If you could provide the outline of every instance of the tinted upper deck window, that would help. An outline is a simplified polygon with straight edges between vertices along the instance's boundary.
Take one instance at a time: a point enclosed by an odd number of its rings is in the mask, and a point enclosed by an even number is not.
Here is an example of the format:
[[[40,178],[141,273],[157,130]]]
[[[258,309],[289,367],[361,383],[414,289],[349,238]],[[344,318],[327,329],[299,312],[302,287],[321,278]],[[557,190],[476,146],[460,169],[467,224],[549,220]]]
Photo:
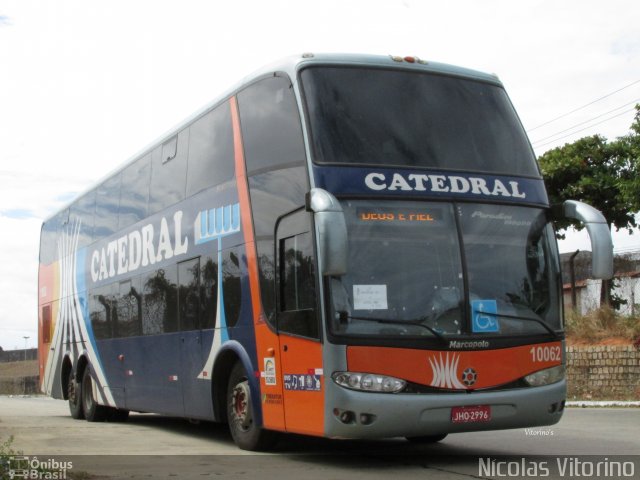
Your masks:
[[[233,178],[235,170],[233,144],[233,136],[229,103],[225,102],[194,122],[190,128],[189,143],[187,189],[187,197],[209,187],[220,184]]]
[[[297,104],[289,78],[281,76],[275,76],[263,79],[249,86],[238,94],[238,102],[242,127],[243,141],[248,175],[303,163],[305,159],[305,154],[301,127]]]
[[[109,178],[96,188],[96,206],[94,222],[94,240],[98,240],[106,238],[118,231],[118,224],[119,206],[121,182],[121,172]]]
[[[376,165],[392,165],[531,176],[540,176],[532,150],[517,116],[503,88],[497,85],[463,78],[408,71],[349,67],[311,67],[300,72],[310,127],[315,161],[319,163],[334,163]]]
[[[122,176],[122,186],[120,199],[119,216],[119,230],[133,224],[143,219],[147,216],[147,210],[149,194],[151,165],[150,167],[151,154],[147,154],[124,169]]]
[[[40,256],[40,263],[44,265],[48,265],[58,259],[60,251],[58,248],[58,244],[62,237],[63,228],[68,225],[69,213],[69,209],[65,209],[54,216],[43,224],[41,233]]]
[[[175,136],[167,140],[153,151],[151,155],[151,183],[148,208],[148,214],[150,215],[159,211],[184,199],[185,195],[188,148],[189,144],[189,129],[184,129]]]
[[[78,233],[78,248],[84,247],[92,243],[93,239],[94,220],[96,200],[96,190],[91,190],[72,204],[69,213],[69,220],[72,225],[79,221],[80,227]]]

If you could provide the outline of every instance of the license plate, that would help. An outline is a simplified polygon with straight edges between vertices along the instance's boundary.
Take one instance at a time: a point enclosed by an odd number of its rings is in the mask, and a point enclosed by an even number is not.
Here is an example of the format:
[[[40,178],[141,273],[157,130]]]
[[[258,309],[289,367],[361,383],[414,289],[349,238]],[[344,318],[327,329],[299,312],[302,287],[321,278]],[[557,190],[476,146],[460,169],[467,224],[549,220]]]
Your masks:
[[[452,423],[472,423],[487,422],[491,420],[491,407],[488,405],[479,405],[477,406],[468,406],[452,407],[451,414],[451,419]]]

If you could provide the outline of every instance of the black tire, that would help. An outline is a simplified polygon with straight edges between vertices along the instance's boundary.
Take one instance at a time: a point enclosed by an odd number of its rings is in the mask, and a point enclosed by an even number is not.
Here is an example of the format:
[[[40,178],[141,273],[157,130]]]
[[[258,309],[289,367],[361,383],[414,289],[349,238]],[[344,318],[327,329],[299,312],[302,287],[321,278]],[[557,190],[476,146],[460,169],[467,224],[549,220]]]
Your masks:
[[[236,363],[231,372],[228,384],[227,395],[227,418],[230,431],[234,441],[238,447],[244,450],[256,451],[268,449],[274,445],[276,440],[275,432],[264,429],[254,423],[253,414],[253,409],[251,401],[251,393],[247,375],[241,363]]]
[[[423,436],[411,437],[406,437],[407,440],[413,443],[421,444],[425,444],[436,443],[446,438],[448,434],[440,434],[438,435]]]
[[[93,396],[93,379],[91,375],[89,365],[87,365],[84,371],[81,384],[82,397],[82,407],[85,419],[90,422],[98,422],[106,419],[109,408],[98,404]]]
[[[67,385],[67,389],[68,403],[71,416],[75,419],[84,419],[84,412],[82,407],[81,394],[82,391],[81,386],[82,384],[76,380],[76,375],[75,370],[72,369],[69,374]]]
[[[129,410],[113,408],[109,408],[107,415],[107,421],[114,422],[126,422],[129,416]]]

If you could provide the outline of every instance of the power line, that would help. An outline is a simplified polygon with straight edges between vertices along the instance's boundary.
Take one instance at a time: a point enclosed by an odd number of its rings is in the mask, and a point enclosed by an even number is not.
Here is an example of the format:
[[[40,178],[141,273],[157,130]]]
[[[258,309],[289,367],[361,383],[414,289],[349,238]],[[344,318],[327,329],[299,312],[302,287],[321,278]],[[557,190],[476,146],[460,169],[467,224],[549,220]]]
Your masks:
[[[594,100],[577,108],[550,120],[539,125],[533,128],[528,130],[527,133],[534,131],[540,128],[574,113],[596,103],[613,95],[634,85],[640,83],[640,80],[636,80],[636,81]]]
[[[629,105],[634,104],[640,101],[640,97],[631,102],[622,105],[613,109],[591,118],[587,120],[576,124],[563,130],[554,133],[554,134],[532,141],[532,144],[535,144],[551,138],[585,124],[609,114],[621,109]]]
[[[564,138],[569,137],[575,134],[591,128],[621,116],[625,114],[636,110],[632,108],[613,116],[584,128],[577,130],[566,135],[562,136],[541,144],[537,144],[536,147],[537,148],[553,143]]]

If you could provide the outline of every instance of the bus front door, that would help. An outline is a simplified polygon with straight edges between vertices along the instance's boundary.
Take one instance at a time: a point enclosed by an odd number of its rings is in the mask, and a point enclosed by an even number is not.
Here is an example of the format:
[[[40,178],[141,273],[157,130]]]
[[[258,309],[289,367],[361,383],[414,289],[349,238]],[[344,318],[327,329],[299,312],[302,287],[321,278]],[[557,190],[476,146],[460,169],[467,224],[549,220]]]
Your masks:
[[[316,267],[310,214],[303,210],[299,210],[280,220],[277,229],[278,271],[277,276],[278,291],[277,297],[277,323],[280,340],[280,355],[282,367],[283,394],[285,414],[285,426],[287,431],[315,435],[322,435],[324,430],[322,351],[318,314],[316,291]]]

